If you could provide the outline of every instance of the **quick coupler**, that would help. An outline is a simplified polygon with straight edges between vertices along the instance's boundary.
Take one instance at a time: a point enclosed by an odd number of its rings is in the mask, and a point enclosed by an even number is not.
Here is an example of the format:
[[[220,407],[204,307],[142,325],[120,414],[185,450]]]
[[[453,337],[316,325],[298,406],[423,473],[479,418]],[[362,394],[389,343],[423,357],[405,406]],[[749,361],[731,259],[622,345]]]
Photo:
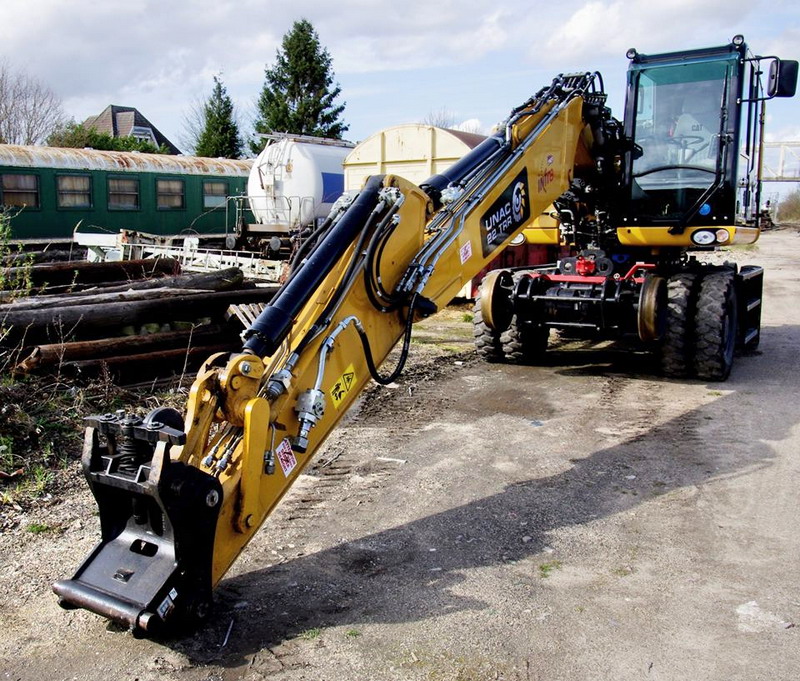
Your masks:
[[[161,407],[143,419],[120,412],[88,417],[82,460],[83,469],[99,508],[101,540],[71,579],[54,582],[53,587],[63,608],[84,608],[141,633],[153,634],[162,633],[180,623],[204,618],[210,608],[212,585],[212,561],[216,524],[222,500],[222,489],[219,480],[195,468],[170,459],[170,448],[185,443],[182,419],[176,410]]]

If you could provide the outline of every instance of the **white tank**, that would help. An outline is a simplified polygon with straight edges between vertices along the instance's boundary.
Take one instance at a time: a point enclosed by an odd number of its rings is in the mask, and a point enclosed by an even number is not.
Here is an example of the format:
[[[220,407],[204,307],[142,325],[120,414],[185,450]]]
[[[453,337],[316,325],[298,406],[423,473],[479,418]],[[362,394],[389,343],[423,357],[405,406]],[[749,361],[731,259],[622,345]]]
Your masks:
[[[249,175],[247,191],[251,209],[258,224],[248,226],[250,232],[280,234],[303,227],[328,214],[334,201],[343,193],[344,179],[342,162],[354,145],[345,141],[303,136],[280,135],[273,138],[255,160]]]

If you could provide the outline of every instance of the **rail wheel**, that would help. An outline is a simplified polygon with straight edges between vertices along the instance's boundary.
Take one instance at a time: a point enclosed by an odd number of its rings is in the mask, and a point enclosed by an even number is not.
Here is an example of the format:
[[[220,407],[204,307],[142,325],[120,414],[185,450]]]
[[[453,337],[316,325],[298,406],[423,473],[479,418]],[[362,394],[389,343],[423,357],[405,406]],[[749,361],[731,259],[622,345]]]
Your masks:
[[[693,273],[680,273],[670,277],[667,283],[667,313],[666,326],[661,347],[660,360],[663,373],[669,377],[684,377],[690,375],[693,371],[694,316],[697,292],[698,275]]]
[[[734,273],[729,271],[717,271],[705,275],[700,283],[694,319],[696,346],[694,365],[697,376],[703,380],[722,381],[727,379],[732,368],[738,328],[737,302]]]

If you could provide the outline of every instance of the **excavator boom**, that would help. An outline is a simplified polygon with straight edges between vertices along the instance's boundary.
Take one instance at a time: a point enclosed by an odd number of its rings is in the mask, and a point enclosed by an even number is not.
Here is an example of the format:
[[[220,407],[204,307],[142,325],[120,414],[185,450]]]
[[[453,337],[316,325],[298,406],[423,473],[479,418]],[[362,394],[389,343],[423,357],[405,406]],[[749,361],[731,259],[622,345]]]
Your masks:
[[[183,620],[202,618],[208,610],[213,589],[371,379],[385,384],[397,378],[407,355],[412,323],[444,307],[510,240],[566,191],[576,172],[593,169],[591,148],[606,96],[596,88],[597,74],[562,75],[513,112],[502,129],[445,173],[418,186],[393,175],[370,177],[356,197],[343,196],[300,254],[287,281],[245,335],[242,352],[209,358],[192,387],[185,417],[170,409],[157,410],[144,420],[121,413],[89,418],[83,460],[84,470],[100,507],[101,541],[72,578],[53,584],[63,607],[83,607],[139,630],[155,633]],[[377,370],[400,340],[403,344],[398,365],[386,376]]]
[[[385,384],[398,378],[407,357],[413,323],[440,310],[517,236],[569,249],[554,266],[496,271],[485,278],[476,305],[475,325],[478,353],[495,362],[543,353],[551,327],[638,337],[660,353],[664,374],[726,380],[737,347],[754,350],[759,338],[762,268],[698,262],[686,253],[758,237],[758,221],[735,217],[737,187],[745,189],[742,206],[758,205],[760,167],[756,162],[765,99],[794,95],[798,62],[752,56],[739,35],[728,46],[646,56],[631,49],[626,122],[611,118],[599,73],[562,74],[511,113],[501,129],[446,171],[418,185],[393,175],[369,177],[359,193],[343,195],[294,257],[288,279],[245,334],[241,352],[211,356],[195,378],[185,416],[169,408],[156,409],[143,419],[120,412],[88,418],[82,465],[100,509],[101,541],[72,577],[53,584],[63,607],[83,607],[149,634],[207,615],[212,591],[362,391],[373,380]],[[398,362],[388,374],[378,371],[394,347],[402,341]],[[746,140],[746,169],[739,176],[739,139]],[[509,332],[521,340],[510,352],[502,340]],[[759,79],[769,64],[766,93]]]

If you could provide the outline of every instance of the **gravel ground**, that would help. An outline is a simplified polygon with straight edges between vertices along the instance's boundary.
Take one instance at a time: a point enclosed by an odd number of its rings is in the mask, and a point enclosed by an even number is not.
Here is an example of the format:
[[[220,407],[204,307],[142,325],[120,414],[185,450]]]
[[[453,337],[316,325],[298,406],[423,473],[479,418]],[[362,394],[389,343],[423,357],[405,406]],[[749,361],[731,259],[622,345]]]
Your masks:
[[[796,257],[800,235],[782,229],[765,234],[759,244],[732,257],[766,266],[767,291],[761,352],[738,359],[730,379],[720,385],[655,377],[652,358],[629,346],[562,342],[553,349],[545,366],[523,367],[481,364],[470,350],[471,328],[457,308],[421,325],[409,370],[395,387],[371,390],[356,413],[329,440],[310,473],[302,477],[217,590],[214,614],[206,627],[190,636],[160,641],[141,640],[89,613],[60,611],[49,584],[69,574],[95,543],[98,531],[94,506],[74,467],[65,489],[7,522],[0,538],[0,679],[108,681],[412,680],[434,681],[631,679],[792,680],[800,677],[798,565],[800,559],[798,351],[800,338]],[[29,532],[32,522],[48,526],[46,532]]]

